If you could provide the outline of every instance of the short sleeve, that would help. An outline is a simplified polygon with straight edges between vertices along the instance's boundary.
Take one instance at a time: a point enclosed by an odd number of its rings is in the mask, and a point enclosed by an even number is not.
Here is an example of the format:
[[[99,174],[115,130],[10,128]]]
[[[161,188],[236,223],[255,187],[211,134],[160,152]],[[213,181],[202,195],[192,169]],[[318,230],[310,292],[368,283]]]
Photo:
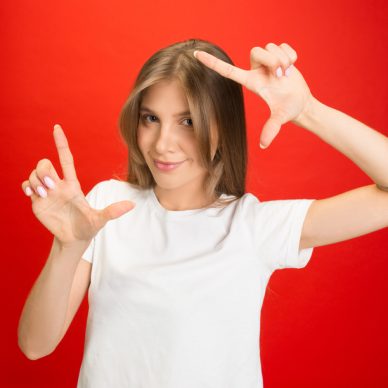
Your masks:
[[[94,208],[98,208],[97,199],[97,195],[100,184],[101,183],[98,183],[89,191],[85,197],[90,206]],[[93,238],[91,242],[85,251],[82,255],[82,259],[83,259],[91,263],[93,262],[94,249],[95,245],[95,238]]]
[[[256,236],[259,242],[259,252],[272,269],[272,270],[284,268],[302,268],[306,266],[312,255],[313,251],[313,247],[299,250],[300,241],[304,222],[309,208],[316,199],[297,199],[293,200],[279,200],[260,202],[256,205],[255,219],[256,227]]]

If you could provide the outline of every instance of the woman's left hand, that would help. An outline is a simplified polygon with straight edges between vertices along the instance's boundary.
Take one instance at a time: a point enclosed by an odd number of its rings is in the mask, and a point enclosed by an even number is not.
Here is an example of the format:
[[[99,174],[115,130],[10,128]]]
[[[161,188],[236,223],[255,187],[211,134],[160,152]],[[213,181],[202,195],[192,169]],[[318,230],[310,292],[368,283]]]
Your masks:
[[[278,46],[272,43],[268,43],[265,48],[257,47],[252,48],[250,55],[251,69],[247,71],[227,63],[203,51],[197,51],[195,54],[196,58],[205,65],[227,78],[234,80],[261,97],[269,106],[271,113],[270,117],[264,125],[260,139],[260,143],[264,148],[268,147],[279,132],[282,125],[289,121],[298,122],[298,118],[308,109],[313,99],[309,88],[302,75],[293,64],[297,58],[295,50],[285,43]]]

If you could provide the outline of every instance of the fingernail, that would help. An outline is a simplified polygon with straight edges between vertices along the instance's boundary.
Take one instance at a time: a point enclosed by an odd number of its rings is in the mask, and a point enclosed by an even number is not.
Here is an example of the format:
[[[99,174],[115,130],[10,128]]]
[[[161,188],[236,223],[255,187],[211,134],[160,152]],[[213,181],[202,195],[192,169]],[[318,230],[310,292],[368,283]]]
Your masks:
[[[282,68],[280,67],[279,66],[276,70],[276,74],[278,78],[282,77],[283,73],[282,72]]]
[[[46,196],[47,198],[47,193],[45,189],[41,186],[39,186],[38,185],[37,190],[40,196],[45,198]]]
[[[285,71],[285,76],[287,76],[287,78],[290,74],[292,69],[292,65],[288,67]]]
[[[197,58],[196,55],[198,51],[196,49],[193,54],[195,58]]]
[[[27,196],[31,196],[33,193],[30,187],[28,185],[25,189],[25,193]]]
[[[54,189],[55,188],[55,184],[53,180],[50,177],[46,176],[45,176],[43,180],[44,180],[44,182],[50,189]]]
[[[54,129],[59,128],[60,128],[62,127],[58,124],[55,124],[54,127]]]
[[[268,148],[260,143],[260,148],[263,149]]]

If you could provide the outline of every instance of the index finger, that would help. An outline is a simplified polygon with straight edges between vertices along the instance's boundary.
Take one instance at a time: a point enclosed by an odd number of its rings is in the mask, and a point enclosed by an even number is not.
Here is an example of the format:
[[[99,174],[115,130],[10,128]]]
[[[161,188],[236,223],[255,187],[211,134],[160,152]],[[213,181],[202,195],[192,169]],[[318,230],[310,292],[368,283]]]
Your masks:
[[[77,180],[77,178],[72,154],[69,148],[67,139],[61,126],[57,124],[54,127],[54,138],[58,153],[60,162],[62,168],[64,179],[69,180]]]
[[[246,80],[248,71],[239,68],[228,63],[204,51],[198,50],[194,52],[194,56],[201,62],[221,75],[225,77],[233,80],[243,85],[245,85]]]

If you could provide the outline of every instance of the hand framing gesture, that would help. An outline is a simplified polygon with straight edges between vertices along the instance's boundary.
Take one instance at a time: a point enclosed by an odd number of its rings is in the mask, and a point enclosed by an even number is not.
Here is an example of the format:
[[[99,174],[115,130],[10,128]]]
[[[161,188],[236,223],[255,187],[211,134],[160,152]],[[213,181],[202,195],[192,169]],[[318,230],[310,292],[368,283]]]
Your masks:
[[[205,65],[227,78],[234,80],[261,97],[268,105],[271,111],[271,115],[264,125],[260,140],[260,143],[265,147],[269,146],[280,130],[281,126],[289,121],[297,121],[299,116],[307,109],[312,98],[311,93],[303,77],[293,64],[297,60],[297,55],[294,49],[284,42],[279,46],[269,42],[265,48],[257,47],[252,48],[250,55],[251,69],[247,71],[227,63],[203,51],[198,51],[194,52],[195,57]]]
[[[122,201],[108,206],[104,209],[97,210],[90,207],[82,191],[76,173],[72,155],[65,135],[60,125],[55,125],[53,133],[63,173],[63,179],[60,179],[52,163],[47,158],[39,161],[36,168],[31,173],[28,180],[23,182],[22,187],[26,195],[30,196],[32,201],[32,210],[41,223],[54,235],[62,246],[71,245],[78,242],[91,240],[107,222],[124,214],[134,207],[134,203],[127,201]]]

